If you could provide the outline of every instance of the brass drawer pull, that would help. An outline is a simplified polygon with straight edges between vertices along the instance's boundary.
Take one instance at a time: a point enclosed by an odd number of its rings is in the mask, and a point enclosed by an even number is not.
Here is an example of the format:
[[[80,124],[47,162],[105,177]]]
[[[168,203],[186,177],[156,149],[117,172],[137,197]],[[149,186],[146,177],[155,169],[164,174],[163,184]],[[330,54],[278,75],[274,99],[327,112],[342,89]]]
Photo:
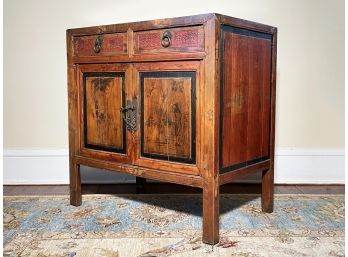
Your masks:
[[[169,47],[171,43],[172,35],[170,31],[165,31],[163,34],[161,42],[161,45],[166,48],[167,47]]]
[[[101,35],[97,36],[97,37],[95,41],[94,47],[94,51],[95,53],[99,53],[102,47],[102,42],[103,40]]]

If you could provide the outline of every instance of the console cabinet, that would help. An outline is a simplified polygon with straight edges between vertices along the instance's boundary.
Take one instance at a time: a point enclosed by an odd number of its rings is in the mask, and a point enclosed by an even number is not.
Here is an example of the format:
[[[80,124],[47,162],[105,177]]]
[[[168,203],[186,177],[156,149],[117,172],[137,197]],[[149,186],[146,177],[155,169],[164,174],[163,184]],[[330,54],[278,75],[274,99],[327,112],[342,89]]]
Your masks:
[[[134,175],[143,183],[146,178],[203,188],[203,241],[212,245],[219,241],[219,187],[244,175],[262,171],[262,210],[270,213],[273,208],[273,199],[275,112],[276,38],[277,28],[218,14],[206,14],[194,16],[73,29],[67,30],[70,173],[70,204],[77,206],[81,204],[80,164]]]

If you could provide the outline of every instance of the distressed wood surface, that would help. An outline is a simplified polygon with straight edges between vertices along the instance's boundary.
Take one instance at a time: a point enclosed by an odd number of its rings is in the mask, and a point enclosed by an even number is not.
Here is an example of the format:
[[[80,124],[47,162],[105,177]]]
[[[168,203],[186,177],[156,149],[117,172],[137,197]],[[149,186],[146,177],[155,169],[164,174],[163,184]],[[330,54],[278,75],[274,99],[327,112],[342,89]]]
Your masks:
[[[205,33],[206,37],[205,44],[205,50],[207,54],[204,64],[204,68],[205,74],[203,83],[204,87],[202,94],[203,99],[201,122],[204,137],[202,139],[202,154],[201,175],[203,178],[203,230],[202,241],[208,244],[215,244],[219,242],[219,197],[220,193],[219,188],[219,173],[218,166],[219,162],[218,143],[218,118],[219,114],[217,109],[219,92],[219,83],[218,76],[219,72],[217,60],[218,49],[215,48],[219,45],[218,30],[219,29],[216,17],[208,21],[205,27]]]
[[[276,76],[277,46],[277,29],[273,27],[272,50],[272,58],[271,93],[271,100],[270,98],[271,106],[271,114],[270,131],[270,135],[269,144],[271,165],[270,165],[269,169],[262,171],[262,194],[261,196],[262,210],[266,212],[272,212],[274,204],[274,165],[275,143],[275,132],[276,98]]]
[[[125,125],[121,116],[120,108],[130,96],[125,93],[132,87],[130,86],[131,71],[129,65],[125,64],[81,64],[77,66],[77,75],[78,79],[76,83],[78,94],[79,122],[77,123],[79,134],[79,153],[84,156],[89,157],[100,158],[105,160],[116,161],[127,163],[131,163],[132,137],[125,130]]]
[[[226,31],[224,37],[224,47],[223,51],[224,67],[222,107],[222,168],[224,168],[263,157],[269,157],[270,113],[271,46],[271,41],[269,40],[242,35]]]
[[[67,60],[68,94],[68,105],[69,147],[69,166],[70,198],[70,204],[75,206],[79,206],[82,202],[81,187],[80,166],[78,165],[76,160],[76,156],[79,152],[79,133],[78,100],[78,91],[76,79],[77,79],[76,70],[76,65],[72,62],[73,44],[73,38],[72,34],[67,31]]]
[[[85,35],[94,35],[104,33],[113,33],[126,32],[130,27],[134,31],[138,31],[154,29],[158,29],[189,26],[205,24],[207,21],[215,17],[216,14],[210,13],[208,14],[204,14],[189,16],[180,17],[172,18],[159,19],[155,20],[141,21],[126,23],[106,25],[102,25],[82,28],[76,28],[67,30],[72,34],[78,36]]]
[[[275,101],[276,67],[276,28],[262,24],[217,14],[206,14],[185,17],[73,29],[67,31],[68,57],[69,136],[70,186],[71,205],[81,205],[81,183],[79,167],[83,165],[130,174],[137,177],[138,186],[143,186],[146,178],[203,188],[203,242],[215,245],[219,240],[219,186],[251,173],[262,172],[262,210],[270,213],[273,209],[274,175]],[[137,128],[132,132],[120,127],[120,113],[116,111],[127,101],[136,101],[137,113]],[[89,77],[84,88],[84,75],[91,73],[124,73],[124,88],[120,91],[120,77],[101,76],[102,84]],[[114,152],[109,149],[89,149],[87,144],[118,148],[125,147],[125,152]],[[168,30],[172,35],[169,47],[162,46],[162,37]],[[100,53],[93,50],[96,37],[103,39]],[[226,26],[231,27],[233,31],[225,31]],[[125,137],[122,142],[119,130]],[[231,166],[235,168],[234,172],[229,171]],[[152,73],[158,76],[143,75]],[[195,74],[190,77],[183,74]],[[84,103],[88,106],[85,110]]]
[[[124,173],[138,177],[146,178],[161,181],[201,188],[203,187],[203,178],[197,175],[184,174],[179,172],[171,171],[164,171],[160,169],[150,169],[145,167],[134,165],[126,164],[118,162],[111,161],[107,161],[96,158],[92,158],[81,156],[76,156],[76,160],[78,164],[84,165],[97,168],[118,172]]]
[[[144,93],[144,104],[143,108],[144,116],[142,121],[144,125],[143,136],[144,140],[143,142],[144,152],[150,155],[154,153],[161,155],[165,158],[176,157],[191,158],[191,152],[191,79],[183,77],[181,78],[153,78],[149,77],[144,79],[144,83],[143,87]]]
[[[259,162],[255,164],[249,165],[246,167],[242,167],[233,171],[234,172],[227,172],[220,175],[219,180],[219,184],[222,185],[232,182],[246,175],[254,173],[260,171],[264,170],[268,170],[271,166],[271,161],[269,160],[264,160],[266,161]]]
[[[121,62],[125,63],[134,62],[148,62],[171,61],[194,60],[198,60],[203,59],[207,56],[205,52],[166,52],[159,54],[153,53],[137,55],[121,55],[99,56],[84,56],[82,57],[76,56],[72,58],[73,62],[78,63],[107,63],[116,62],[120,63]]]
[[[271,26],[243,19],[232,17],[226,15],[215,13],[216,18],[217,18],[219,23],[222,24],[232,26],[234,27],[247,29],[253,31],[257,31],[272,34],[276,33],[275,32],[276,28]]]
[[[97,74],[86,77],[85,81],[86,107],[86,143],[96,146],[102,146],[112,148],[120,149],[124,148],[123,143],[123,123],[122,116],[120,110],[122,106],[122,92],[123,90],[122,85],[124,77],[108,77],[104,72],[104,75],[99,75]]]
[[[96,53],[94,50],[95,42],[98,36],[82,36],[74,38],[74,54],[77,56],[85,56],[102,55],[127,54],[127,33],[116,33],[114,34],[106,34],[101,36],[102,40],[100,52]]]
[[[134,85],[137,85],[135,94],[141,98],[141,74],[151,73],[144,77],[144,82],[149,79],[153,80],[152,74],[163,77],[155,79],[160,93],[164,89],[171,89],[172,85],[177,90],[176,94],[168,94],[169,104],[169,117],[172,122],[171,129],[175,136],[175,127],[173,121],[180,118],[174,111],[176,102],[180,107],[179,108],[185,110],[189,110],[189,116],[192,116],[193,113],[191,109],[192,86],[197,89],[201,79],[200,64],[202,63],[198,61],[188,61],[186,62],[160,62],[140,63],[134,64],[135,70],[134,77],[135,81]],[[182,142],[182,146],[170,146],[172,153],[184,148],[190,158],[192,154],[191,147],[192,143],[191,136],[193,134],[196,142],[195,161],[188,161],[187,157],[183,156],[170,156],[168,161],[168,155],[162,155],[161,158],[152,158],[147,155],[142,154],[141,146],[141,136],[144,139],[159,136],[156,132],[151,129],[142,135],[140,127],[135,135],[137,139],[138,147],[135,164],[141,166],[182,173],[190,174],[194,175],[199,173],[198,166],[200,159],[200,155],[197,150],[200,144],[200,139],[202,136],[200,127],[195,126],[194,131],[191,131],[192,127],[191,117],[185,121],[187,124],[183,126],[183,130],[176,130],[182,135],[186,130],[187,138],[191,142]],[[150,103],[152,107],[147,109],[143,108],[144,114],[146,110],[151,114],[158,116],[160,112],[165,113],[165,110],[153,111],[154,104],[159,105],[163,105],[162,99],[155,99],[156,103]],[[166,145],[166,136],[169,130],[158,127],[157,132],[162,131],[162,144]],[[182,85],[183,92],[180,92],[180,89],[171,82],[175,79],[181,83],[185,83]],[[199,110],[200,99],[196,98],[195,102],[196,108],[195,112]],[[187,74],[192,74],[195,79],[195,83],[191,86],[192,78]],[[139,112],[139,124],[141,127],[142,121],[141,112]],[[145,87],[144,90],[144,102],[147,99]],[[197,114],[194,121],[196,124],[199,117]],[[182,94],[188,99],[177,97]],[[139,110],[143,109],[139,100]],[[167,151],[166,147],[161,147],[162,151]],[[145,123],[147,119],[144,119],[144,131],[146,127]],[[174,143],[176,137],[171,137]],[[177,138],[181,142],[181,136]],[[181,161],[175,158],[182,158]],[[158,122],[164,122],[159,119]],[[164,117],[166,122],[167,116]],[[174,78],[173,76],[179,76]],[[154,145],[150,147],[156,147]],[[155,141],[159,144],[157,140]],[[146,151],[146,146],[144,150]]]
[[[156,52],[156,53],[176,51],[204,51],[204,37],[203,26],[198,26],[192,27],[177,28],[158,30],[153,30],[141,32],[134,32],[134,54],[145,53]],[[165,32],[170,32],[172,37],[171,38],[169,47],[163,47],[161,44],[162,38]]]

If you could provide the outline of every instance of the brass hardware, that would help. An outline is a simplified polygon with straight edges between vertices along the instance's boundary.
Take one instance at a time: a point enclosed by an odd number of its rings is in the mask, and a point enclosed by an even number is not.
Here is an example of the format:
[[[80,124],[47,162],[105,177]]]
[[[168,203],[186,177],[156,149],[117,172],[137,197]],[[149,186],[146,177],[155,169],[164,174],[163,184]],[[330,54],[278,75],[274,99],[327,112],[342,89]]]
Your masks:
[[[125,121],[127,130],[132,131],[130,132],[135,133],[137,125],[137,112],[136,114],[137,106],[137,102],[136,98],[133,98],[133,100],[127,100],[126,103],[126,107],[121,107],[120,110],[121,111],[123,120]]]
[[[169,47],[171,43],[172,35],[170,31],[165,31],[163,34],[161,42],[161,45],[166,48],[167,47]]]
[[[102,43],[103,39],[101,35],[97,36],[97,37],[95,41],[94,47],[94,51],[95,53],[99,53],[101,49],[102,45]]]

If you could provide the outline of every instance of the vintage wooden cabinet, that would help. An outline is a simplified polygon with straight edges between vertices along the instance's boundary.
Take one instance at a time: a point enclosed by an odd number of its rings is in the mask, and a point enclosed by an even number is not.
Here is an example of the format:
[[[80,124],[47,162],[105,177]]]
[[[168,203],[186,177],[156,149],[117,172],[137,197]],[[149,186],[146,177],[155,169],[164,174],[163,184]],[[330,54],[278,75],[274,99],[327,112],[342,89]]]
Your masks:
[[[67,30],[70,170],[70,193],[71,205],[81,205],[81,186],[79,166],[85,165],[134,175],[144,182],[146,178],[203,188],[203,241],[212,245],[219,241],[219,186],[228,183],[241,176],[255,172],[262,172],[262,211],[271,212],[273,207],[276,65],[276,42],[277,28],[218,14],[205,14],[194,16],[73,29]]]

